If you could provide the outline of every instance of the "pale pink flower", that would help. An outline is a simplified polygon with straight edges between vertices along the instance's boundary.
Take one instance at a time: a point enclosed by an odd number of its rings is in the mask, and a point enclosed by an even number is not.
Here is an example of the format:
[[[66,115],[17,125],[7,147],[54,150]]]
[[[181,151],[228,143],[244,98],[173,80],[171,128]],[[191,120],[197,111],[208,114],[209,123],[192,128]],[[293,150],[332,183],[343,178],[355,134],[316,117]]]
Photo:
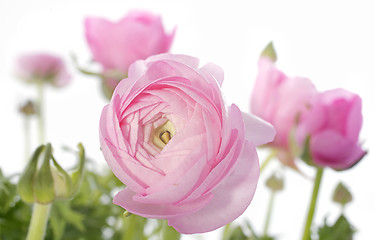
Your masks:
[[[253,90],[251,100],[251,112],[261,118],[271,123],[275,128],[277,133],[273,142],[269,143],[269,145],[279,150],[278,156],[283,163],[295,167],[293,153],[291,152],[290,145],[291,132],[297,123],[298,117],[301,113],[306,110],[312,98],[317,92],[312,82],[308,78],[294,77],[289,77],[275,67],[274,63],[268,57],[260,57],[258,65],[258,75]]]
[[[60,87],[64,86],[70,82],[71,78],[70,74],[68,72],[64,63],[60,57],[51,54],[45,53],[34,53],[32,54],[26,54],[19,57],[16,64],[16,73],[18,77],[27,82],[32,83],[41,82],[48,83],[56,87]]]
[[[175,31],[169,34],[166,33],[162,24],[161,17],[144,11],[131,11],[129,14],[117,22],[112,22],[103,18],[93,17],[86,18],[85,23],[85,31],[86,39],[92,52],[95,61],[101,64],[103,68],[104,82],[111,94],[119,81],[126,77],[130,64],[137,60],[144,59],[152,55],[168,52],[170,48],[174,35]]]
[[[251,115],[243,114],[236,105],[225,106],[220,89],[224,75],[220,67],[213,64],[208,64],[200,68],[198,59],[183,55],[162,54],[151,57],[144,61],[137,61],[130,66],[128,79],[121,81],[117,87],[109,104],[104,107],[100,121],[100,143],[105,158],[114,173],[127,187],[115,196],[114,203],[135,214],[151,218],[164,219],[179,232],[188,234],[207,232],[218,228],[232,221],[242,214],[250,203],[255,191],[259,175],[259,165],[255,146],[271,141],[275,133],[272,126]]]
[[[315,97],[310,110],[302,114],[300,120],[297,131],[297,138],[300,146],[304,146],[308,137],[309,141],[308,149],[311,155],[312,161],[315,164],[322,167],[329,167],[340,170],[349,168],[358,162],[366,153],[362,148],[358,140],[360,131],[362,124],[361,103],[361,99],[358,95],[342,89],[335,89],[320,93]]]

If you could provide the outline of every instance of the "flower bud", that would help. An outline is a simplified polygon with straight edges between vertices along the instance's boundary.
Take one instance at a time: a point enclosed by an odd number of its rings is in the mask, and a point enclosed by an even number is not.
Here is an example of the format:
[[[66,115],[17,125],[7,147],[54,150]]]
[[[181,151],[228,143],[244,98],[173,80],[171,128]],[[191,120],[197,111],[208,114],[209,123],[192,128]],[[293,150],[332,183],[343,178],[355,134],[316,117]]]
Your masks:
[[[52,202],[57,199],[68,199],[78,190],[83,171],[85,156],[83,146],[79,144],[80,151],[79,154],[79,165],[78,169],[70,175],[58,164],[52,154],[52,148],[50,142],[46,145],[42,145],[36,149],[30,162],[26,167],[18,183],[18,192],[20,196],[25,202],[32,203],[36,202],[42,204],[47,204]],[[38,167],[38,161],[43,157],[43,161]],[[53,166],[49,165],[52,160]]]
[[[276,52],[273,46],[273,42],[271,41],[265,48],[262,52],[261,55],[261,57],[265,57],[269,58],[272,62],[276,62],[277,58]]]
[[[283,189],[284,185],[284,181],[282,176],[278,176],[280,175],[274,173],[271,177],[267,179],[266,184],[267,187],[271,189],[271,190],[276,192],[277,191],[281,191]]]
[[[333,201],[342,205],[343,206],[344,206],[348,203],[352,201],[352,196],[350,192],[344,184],[340,182],[337,186],[334,192],[333,197]]]
[[[31,116],[36,114],[37,113],[37,109],[33,101],[29,100],[27,102],[20,106],[19,111],[26,116]]]

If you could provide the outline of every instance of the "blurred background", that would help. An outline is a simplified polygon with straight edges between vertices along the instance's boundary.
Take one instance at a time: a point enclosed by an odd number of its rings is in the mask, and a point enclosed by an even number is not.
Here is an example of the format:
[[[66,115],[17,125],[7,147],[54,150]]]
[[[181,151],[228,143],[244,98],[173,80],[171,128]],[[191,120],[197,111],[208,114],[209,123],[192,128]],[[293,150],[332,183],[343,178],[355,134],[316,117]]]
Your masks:
[[[74,78],[71,84],[61,89],[46,87],[47,139],[55,145],[58,160],[68,165],[75,160],[58,149],[63,146],[75,147],[78,142],[83,142],[88,156],[96,162],[99,169],[108,168],[99,149],[98,124],[101,111],[107,101],[101,92],[99,79],[82,75],[75,68],[70,55],[75,53],[81,66],[88,66],[91,61],[91,54],[85,40],[83,22],[86,16],[101,16],[117,22],[131,9],[143,9],[161,15],[166,29],[170,31],[177,25],[177,32],[170,52],[191,55],[201,59],[201,63],[214,62],[223,68],[225,73],[223,92],[228,104],[235,103],[244,111],[248,111],[250,95],[257,73],[257,62],[260,52],[272,39],[278,56],[277,67],[290,76],[303,76],[311,79],[319,90],[324,90],[341,87],[358,94],[362,97],[364,122],[360,138],[369,154],[352,169],[341,172],[327,170],[324,175],[314,222],[321,225],[325,216],[329,222],[335,220],[341,209],[331,201],[332,192],[339,181],[346,183],[355,199],[344,211],[357,230],[355,239],[373,239],[373,217],[375,213],[375,184],[372,178],[375,170],[374,152],[374,135],[375,73],[375,7],[372,1],[316,1],[307,3],[300,1],[200,1],[196,0],[176,1],[171,0],[157,1],[117,1],[69,0],[65,1],[49,0],[0,0],[0,107],[1,111],[0,124],[0,166],[6,174],[20,172],[25,163],[24,152],[23,120],[18,111],[20,104],[36,95],[34,86],[22,84],[14,75],[14,64],[17,56],[25,53],[45,51],[62,56]],[[299,161],[299,166],[306,176],[289,169],[284,169],[285,183],[284,191],[276,195],[274,210],[270,225],[270,234],[285,240],[299,239],[302,233],[313,184],[314,171]],[[256,230],[262,231],[270,192],[264,186],[265,179],[281,165],[275,160],[262,174],[253,202],[237,223],[247,218]],[[210,233],[183,237],[182,239],[217,239],[221,229]],[[261,163],[268,153],[262,150],[259,154]]]

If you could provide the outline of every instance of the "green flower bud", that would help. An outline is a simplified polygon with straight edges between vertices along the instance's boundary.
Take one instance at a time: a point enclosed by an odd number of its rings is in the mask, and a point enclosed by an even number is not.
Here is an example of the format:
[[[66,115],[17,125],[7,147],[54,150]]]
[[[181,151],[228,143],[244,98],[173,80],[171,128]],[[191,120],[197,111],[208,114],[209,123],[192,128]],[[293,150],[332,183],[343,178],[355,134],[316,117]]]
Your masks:
[[[52,157],[52,148],[50,143],[48,143],[45,147],[43,152],[44,154],[44,159],[42,164],[39,170],[37,171],[35,180],[34,185],[34,197],[36,202],[43,204],[47,204],[52,202],[55,198],[54,184],[50,166],[50,160]]]
[[[337,186],[334,192],[333,197],[333,201],[342,205],[343,206],[344,206],[348,203],[352,201],[352,195],[345,185],[342,185],[344,184],[340,182]]]
[[[24,201],[30,203],[36,202],[42,204],[47,204],[52,202],[57,199],[63,200],[71,198],[74,193],[78,190],[82,176],[85,158],[84,151],[82,144],[79,144],[80,151],[79,154],[79,167],[71,176],[59,165],[53,156],[51,144],[48,143],[47,145],[43,145],[37,148],[30,162],[26,167],[18,183],[18,190],[19,194]],[[38,161],[43,157],[43,161],[38,169]],[[53,166],[49,163],[52,161]]]
[[[27,101],[27,102],[20,106],[19,111],[26,116],[31,116],[36,114],[37,112],[37,108],[34,103],[30,100]]]
[[[277,191],[281,191],[284,187],[284,182],[283,177],[279,176],[279,175],[274,173],[271,177],[267,179],[266,184],[267,187],[271,189],[271,190],[276,192]]]
[[[261,55],[261,57],[267,57],[273,61],[271,62],[276,62],[277,58],[277,55],[275,50],[273,46],[273,42],[271,41],[265,48],[262,52]]]
[[[36,176],[38,159],[40,155],[44,149],[45,145],[41,145],[43,146],[38,147],[34,153],[29,163],[26,167],[20,178],[17,186],[18,192],[22,200],[28,203],[32,203],[35,202],[34,193],[34,184]]]

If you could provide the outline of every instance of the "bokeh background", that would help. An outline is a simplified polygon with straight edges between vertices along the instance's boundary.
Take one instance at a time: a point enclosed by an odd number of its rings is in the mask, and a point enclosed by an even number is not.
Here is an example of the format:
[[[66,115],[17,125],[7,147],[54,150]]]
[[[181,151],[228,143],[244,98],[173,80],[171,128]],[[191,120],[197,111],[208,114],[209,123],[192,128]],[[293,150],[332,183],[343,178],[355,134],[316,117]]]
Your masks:
[[[47,140],[52,142],[56,149],[57,158],[65,164],[75,161],[70,155],[58,150],[63,145],[73,146],[82,141],[89,157],[97,163],[98,169],[107,168],[99,148],[98,125],[101,110],[107,102],[101,92],[99,79],[80,74],[73,65],[70,54],[75,54],[80,64],[95,70],[99,67],[91,64],[91,54],[85,41],[83,21],[86,16],[101,16],[116,21],[133,9],[144,9],[161,15],[166,29],[170,31],[177,25],[177,30],[171,52],[191,55],[201,59],[201,63],[213,62],[224,68],[225,76],[223,90],[227,103],[235,103],[244,111],[248,111],[250,95],[257,72],[257,59],[263,48],[272,40],[278,55],[277,66],[290,76],[301,76],[310,78],[320,91],[340,87],[359,94],[363,100],[364,122],[360,138],[369,153],[361,162],[352,169],[342,172],[327,170],[324,175],[314,223],[321,224],[325,216],[332,223],[337,217],[341,209],[331,201],[332,192],[339,181],[346,183],[354,197],[354,202],[347,206],[345,213],[358,230],[355,239],[373,239],[373,217],[375,213],[375,184],[373,179],[375,168],[374,153],[375,93],[375,6],[371,0],[341,1],[228,1],[194,0],[178,1],[170,0],[160,1],[150,0],[146,1],[42,0],[0,0],[0,135],[0,167],[8,174],[21,171],[25,163],[24,152],[23,120],[17,109],[26,100],[35,97],[35,89],[18,81],[14,74],[14,63],[18,55],[31,52],[46,51],[63,56],[73,76],[73,82],[63,89],[48,88],[46,93],[47,129]],[[306,176],[289,169],[281,170],[285,178],[285,190],[277,195],[269,233],[283,240],[300,239],[312,189],[313,170],[300,161],[299,166]],[[253,202],[243,216],[236,221],[240,223],[245,218],[249,220],[257,231],[262,231],[270,192],[264,186],[264,180],[276,169],[281,167],[275,160],[262,174]],[[219,230],[208,234],[182,237],[184,239],[216,239],[219,235]],[[266,151],[260,150],[260,161],[267,155]]]

